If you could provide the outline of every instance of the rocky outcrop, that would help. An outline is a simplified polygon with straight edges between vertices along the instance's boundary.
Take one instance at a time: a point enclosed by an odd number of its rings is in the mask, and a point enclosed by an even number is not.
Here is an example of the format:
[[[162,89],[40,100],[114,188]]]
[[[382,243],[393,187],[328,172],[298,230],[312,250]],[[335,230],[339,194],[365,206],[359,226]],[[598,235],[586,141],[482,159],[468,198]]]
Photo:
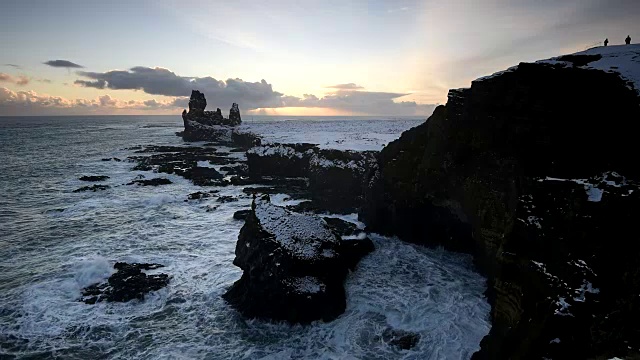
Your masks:
[[[357,212],[362,202],[365,184],[365,175],[373,168],[377,166],[375,156],[376,152],[370,151],[365,152],[330,150],[320,150],[313,154],[309,162],[309,186],[311,197],[316,206],[334,213],[350,213]]]
[[[234,127],[241,124],[241,118],[238,104],[234,103],[231,108],[229,118],[224,118],[219,108],[215,111],[205,111],[207,103],[204,95],[197,90],[193,90],[189,102],[189,111],[184,110],[182,114],[185,130],[180,134],[185,141],[214,141],[217,143],[236,147],[249,148],[259,144],[260,140],[258,136],[252,133],[241,131]]]
[[[97,185],[88,186],[84,186],[79,188],[75,190],[73,190],[74,193],[81,192],[90,191],[95,192],[97,191],[109,189],[110,187],[109,185],[95,184]]]
[[[78,179],[81,181],[94,182],[104,181],[110,178],[109,176],[103,175],[97,175],[95,176],[82,176]]]
[[[252,148],[247,153],[249,176],[255,178],[267,176],[274,177],[305,178],[309,180],[308,189],[315,208],[336,213],[353,213],[358,209],[362,201],[366,175],[376,164],[375,152],[371,151],[364,152],[333,150],[322,150],[313,144],[284,144],[274,143]]]
[[[117,262],[114,266],[115,273],[109,277],[106,283],[98,284],[94,284],[83,289],[80,301],[90,304],[103,301],[114,302],[126,302],[135,299],[143,300],[147,293],[158,290],[168,285],[169,277],[167,274],[158,274],[148,275],[141,271],[146,270],[153,270],[164,266],[159,264],[146,264]]]
[[[522,64],[508,70],[473,82],[470,89],[450,90],[447,105],[438,107],[427,122],[406,132],[378,155],[378,168],[371,172],[360,217],[371,231],[397,235],[408,241],[472,253],[480,270],[488,276],[493,328],[474,357],[481,359],[521,358],[604,358],[632,356],[640,354],[640,324],[629,319],[640,319],[640,246],[636,239],[635,219],[640,215],[640,169],[636,164],[636,137],[640,112],[637,83],[633,81],[633,66],[638,70],[637,56],[604,53],[600,56],[576,56]]]
[[[302,143],[294,144],[283,144],[275,143],[255,147],[247,151],[246,155],[248,164],[250,177],[274,176],[287,177],[307,177],[309,169],[309,162],[312,156],[317,150],[317,146],[313,144]]]
[[[343,242],[327,225],[325,221],[318,217],[293,213],[270,203],[269,196],[254,199],[251,212],[246,216],[245,224],[241,230],[236,248],[234,264],[243,269],[243,276],[225,293],[224,298],[246,316],[274,320],[284,320],[294,323],[308,323],[315,320],[329,321],[343,313],[346,305],[343,283],[348,271],[349,265],[359,260],[366,252],[355,253],[343,251]]]

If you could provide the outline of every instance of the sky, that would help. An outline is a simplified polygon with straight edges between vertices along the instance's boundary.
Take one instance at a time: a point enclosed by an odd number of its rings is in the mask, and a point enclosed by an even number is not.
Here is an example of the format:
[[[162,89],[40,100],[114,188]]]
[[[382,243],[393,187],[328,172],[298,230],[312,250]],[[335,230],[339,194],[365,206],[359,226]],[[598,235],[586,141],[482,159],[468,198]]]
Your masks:
[[[1,0],[0,10],[0,115],[161,114],[178,114],[185,108],[192,88],[204,92],[211,110],[220,107],[226,114],[234,101],[238,103],[243,114],[300,115],[429,115],[436,105],[446,103],[448,89],[468,87],[473,79],[499,71],[523,61],[531,61],[583,50],[598,45],[607,37],[612,45],[622,43],[627,35],[640,40],[640,0],[396,0],[392,1],[248,0],[132,0],[122,1],[64,0]]]

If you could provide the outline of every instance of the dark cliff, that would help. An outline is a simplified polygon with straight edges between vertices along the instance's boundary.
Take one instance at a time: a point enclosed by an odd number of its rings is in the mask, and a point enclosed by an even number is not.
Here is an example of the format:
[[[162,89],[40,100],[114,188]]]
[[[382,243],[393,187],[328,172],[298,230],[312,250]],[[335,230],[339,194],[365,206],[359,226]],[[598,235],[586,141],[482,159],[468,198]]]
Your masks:
[[[483,341],[475,358],[587,358],[637,355],[640,349],[640,320],[640,245],[634,220],[640,217],[640,169],[636,162],[640,103],[633,76],[640,67],[640,49],[633,47],[617,50],[610,47],[603,55],[596,50],[535,63],[523,63],[502,73],[474,81],[469,89],[450,90],[447,105],[438,107],[427,122],[406,132],[379,154],[379,168],[371,172],[361,217],[371,231],[397,235],[404,240],[474,254],[479,270],[488,276],[488,295],[493,307],[491,332]]]

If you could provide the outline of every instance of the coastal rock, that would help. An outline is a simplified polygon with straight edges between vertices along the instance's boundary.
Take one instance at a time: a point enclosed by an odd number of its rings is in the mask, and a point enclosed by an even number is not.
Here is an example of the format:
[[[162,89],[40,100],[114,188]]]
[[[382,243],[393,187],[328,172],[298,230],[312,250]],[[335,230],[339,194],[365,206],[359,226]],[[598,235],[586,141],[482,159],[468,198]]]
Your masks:
[[[640,65],[632,49],[617,50],[610,47],[599,57],[574,56],[521,64],[506,71],[474,81],[469,89],[450,90],[447,105],[438,107],[427,122],[403,133],[401,137],[384,148],[378,157],[378,167],[369,173],[364,205],[359,215],[370,231],[397,235],[404,240],[473,254],[478,269],[489,277],[488,295],[492,308],[492,328],[474,359],[539,358],[603,358],[637,356],[640,352],[640,324],[633,320],[640,318],[640,246],[636,238],[635,220],[640,216],[640,169],[636,165],[638,122],[640,112],[637,82],[633,81]],[[597,49],[578,55],[593,55]]]
[[[80,192],[91,191],[95,192],[97,191],[109,189],[110,187],[109,185],[105,185],[98,184],[90,186],[85,186],[77,189],[73,191],[75,193]]]
[[[207,103],[204,94],[196,90],[193,90],[189,102],[189,111],[184,110],[182,114],[185,130],[180,134],[185,141],[212,141],[216,143],[237,147],[241,147],[247,149],[260,143],[259,137],[254,134],[247,132],[242,132],[234,127],[241,124],[241,119],[238,104],[234,103],[231,108],[229,118],[224,118],[219,108],[215,111],[205,111]]]
[[[327,225],[325,221],[318,217],[293,213],[270,203],[269,196],[254,199],[251,211],[247,216],[238,239],[234,264],[243,269],[243,276],[222,296],[246,317],[276,320],[284,320],[294,323],[308,323],[315,320],[330,321],[342,313],[346,307],[343,283],[348,271],[341,249],[341,240]]]
[[[135,299],[143,300],[145,295],[150,292],[158,290],[166,286],[170,280],[168,274],[159,274],[147,275],[141,270],[153,270],[164,266],[159,264],[131,263],[118,262],[113,266],[117,271],[109,277],[106,283],[100,284],[94,284],[83,289],[80,301],[90,304],[94,304],[101,301],[116,302],[126,302]]]
[[[309,161],[309,187],[312,201],[319,207],[333,213],[352,213],[357,211],[362,202],[366,175],[373,168],[377,166],[375,156],[376,152],[370,151],[363,152],[332,150],[320,150],[313,154]]]
[[[163,178],[154,178],[150,179],[140,179],[134,180],[126,185],[130,185],[151,186],[157,186],[170,184],[172,183],[169,179]]]
[[[233,215],[233,218],[236,220],[246,220],[247,216],[251,213],[251,210],[238,210],[240,211],[236,211]]]
[[[317,149],[317,145],[304,143],[288,144],[284,144],[274,143],[255,147],[248,150],[246,154],[250,177],[274,176],[285,177],[308,177],[309,161]]]
[[[229,125],[234,126],[240,125],[241,123],[241,118],[238,104],[237,103],[233,103],[229,113]]]
[[[390,328],[386,328],[382,334],[382,340],[386,343],[399,349],[404,350],[409,350],[417,345],[421,337],[419,334],[403,330],[396,329]]]
[[[104,175],[99,175],[97,176],[83,176],[78,179],[81,181],[94,182],[103,181],[108,179],[111,177]]]

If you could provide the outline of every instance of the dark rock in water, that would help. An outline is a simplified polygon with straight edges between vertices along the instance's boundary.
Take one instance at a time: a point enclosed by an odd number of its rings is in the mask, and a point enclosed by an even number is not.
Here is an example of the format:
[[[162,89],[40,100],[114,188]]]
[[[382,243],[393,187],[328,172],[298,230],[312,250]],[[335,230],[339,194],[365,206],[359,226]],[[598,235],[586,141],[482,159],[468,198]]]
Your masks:
[[[154,178],[150,179],[142,179],[134,180],[126,185],[133,185],[135,184],[143,186],[155,186],[171,184],[172,183],[169,179],[163,178]]]
[[[341,242],[321,218],[293,213],[270,203],[267,195],[254,199],[252,210],[247,217],[238,239],[234,264],[244,270],[242,277],[222,296],[245,316],[276,320],[284,320],[294,323],[306,323],[321,319],[327,321],[334,319],[344,311],[346,305],[343,283],[348,271],[341,253]]]
[[[121,162],[122,160],[118,158],[114,157],[112,158],[102,158],[101,161],[112,161],[112,160],[117,162]]]
[[[640,350],[640,242],[636,241],[637,221],[640,217],[640,169],[637,165],[637,142],[640,114],[638,89],[614,72],[588,68],[594,58],[574,57],[545,62],[523,64],[494,76],[474,81],[470,89],[450,90],[447,106],[440,106],[425,123],[407,131],[381,151],[377,168],[370,174],[361,217],[370,231],[397,235],[404,240],[471,253],[479,270],[488,276],[488,297],[492,307],[492,328],[474,359],[602,358],[639,356]],[[612,65],[625,56],[609,59]],[[596,129],[585,124],[599,124]]]
[[[168,274],[160,274],[148,275],[142,272],[142,270],[151,270],[163,267],[163,265],[157,264],[147,264],[129,263],[118,262],[113,267],[118,271],[111,275],[106,283],[91,285],[82,290],[82,297],[80,301],[90,304],[102,301],[117,302],[126,302],[135,299],[143,300],[146,293],[158,290],[166,286],[170,280]]]
[[[222,203],[237,202],[238,200],[239,199],[233,196],[221,196],[217,198],[216,201]]]
[[[192,193],[188,195],[188,200],[196,200],[214,197],[216,193],[220,192],[216,190],[211,190],[213,191],[203,192],[198,192]]]
[[[316,145],[303,143],[297,144],[280,144],[276,143],[252,148],[246,153],[250,177],[274,176],[289,177],[308,177],[309,161],[317,149]]]
[[[105,185],[97,184],[98,185],[86,186],[82,187],[77,189],[73,191],[74,193],[79,192],[91,191],[96,192],[96,191],[109,189],[110,187],[109,185]]]
[[[237,220],[245,220],[247,217],[251,212],[251,210],[238,210],[240,211],[236,211],[233,215],[233,218]]]
[[[237,130],[235,126],[240,125],[241,121],[239,108],[236,103],[233,104],[228,119],[223,118],[220,108],[213,112],[205,110],[207,103],[203,93],[193,89],[189,104],[189,111],[184,110],[182,114],[185,130],[180,134],[185,141],[213,141],[220,144],[228,145],[247,149],[253,146],[260,144],[260,138],[254,134]]]
[[[223,166],[219,169],[222,171],[225,171],[227,175],[249,176],[248,166],[247,165],[243,163],[244,164],[239,164],[231,166]]]
[[[303,201],[295,205],[290,205],[286,206],[286,209],[294,212],[307,213],[314,213],[321,212],[321,208],[320,210],[312,201]]]
[[[83,176],[78,179],[82,181],[94,182],[103,181],[109,179],[109,176],[103,175],[100,175],[96,176]]]
[[[408,331],[390,328],[388,328],[383,331],[382,335],[382,339],[385,343],[403,350],[408,350],[416,346],[420,340],[421,336],[419,334]]]

